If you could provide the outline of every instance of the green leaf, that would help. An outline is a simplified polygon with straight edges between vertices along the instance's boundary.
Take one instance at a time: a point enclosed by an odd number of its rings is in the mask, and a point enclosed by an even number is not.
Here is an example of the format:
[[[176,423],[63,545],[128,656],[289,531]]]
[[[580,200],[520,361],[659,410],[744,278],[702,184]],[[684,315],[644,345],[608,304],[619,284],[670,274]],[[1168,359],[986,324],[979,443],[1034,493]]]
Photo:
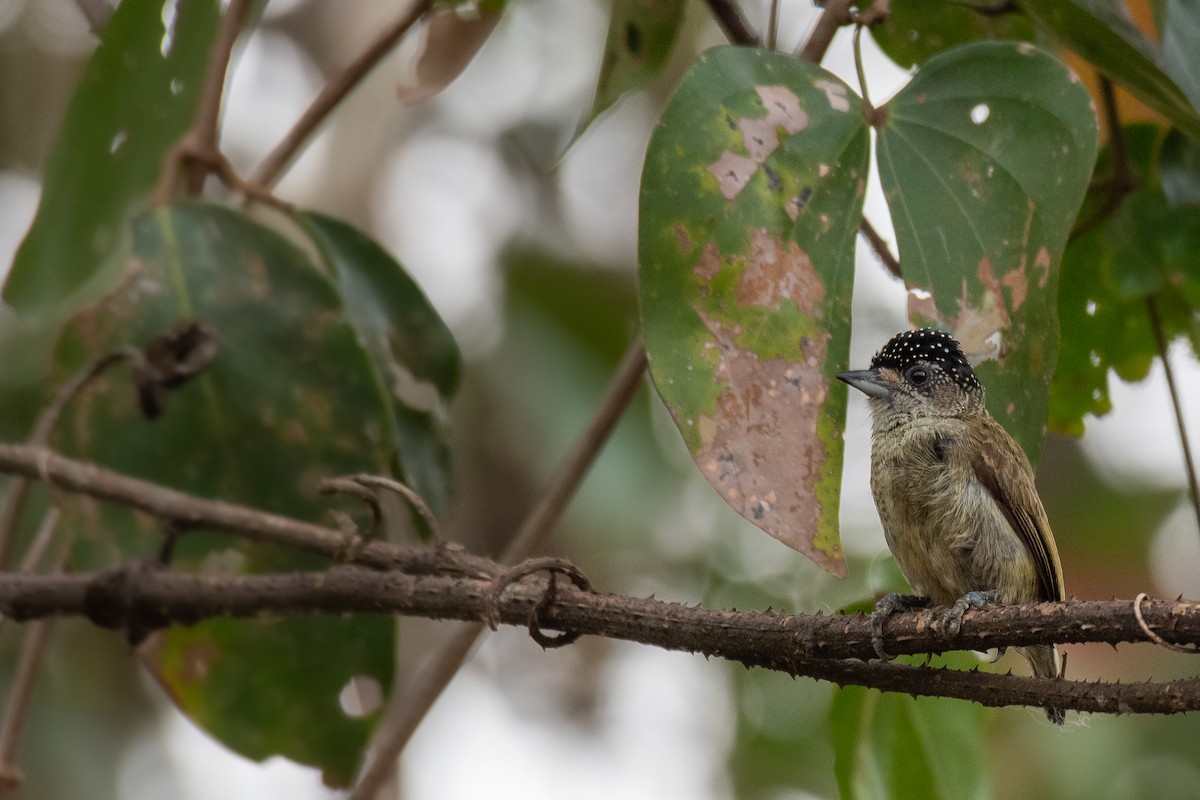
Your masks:
[[[146,212],[134,221],[128,277],[120,289],[101,304],[79,315],[66,327],[57,358],[60,380],[96,355],[146,343],[182,319],[195,319],[217,330],[221,350],[210,369],[169,395],[161,418],[144,420],[126,368],[112,368],[91,386],[85,401],[76,402],[59,428],[62,450],[182,490],[308,519],[324,517],[331,501],[316,492],[322,479],[347,473],[386,471],[390,446],[384,422],[389,409],[366,351],[345,316],[336,289],[292,243],[234,212],[210,205],[182,204]],[[278,754],[320,767],[331,784],[348,782],[366,744],[371,720],[350,718],[338,710],[337,696],[353,676],[366,676],[389,688],[395,627],[386,617],[350,616],[329,621],[213,621],[168,631],[146,661],[182,709],[218,739],[252,759]],[[149,519],[115,508],[79,499],[69,506],[79,566],[93,569],[157,552],[163,535]],[[240,573],[325,568],[328,560],[211,532],[187,530],[176,546],[175,564],[185,569]]]
[[[328,271],[336,277],[349,319],[371,357],[382,392],[392,398],[395,413],[386,419],[402,478],[424,498],[436,515],[444,514],[449,504],[450,478],[449,451],[445,424],[446,404],[453,396],[460,380],[461,357],[452,335],[417,283],[383,248],[349,224],[314,212],[300,212],[294,216],[315,242]]]
[[[160,173],[165,153],[192,122],[219,16],[216,0],[175,3],[164,0],[123,0],[115,10],[75,92],[45,172],[42,196],[37,215],[15,258],[4,287],[3,298],[32,328],[52,325],[102,293],[120,273],[120,265],[111,257],[119,248],[130,216],[151,190]],[[164,30],[164,6],[177,8],[171,31]]]
[[[996,7],[994,0],[958,3],[941,0],[891,0],[889,17],[881,24],[870,29],[872,36],[883,51],[898,65],[907,69],[917,66],[939,52],[976,39],[1003,39],[1029,41],[1034,38],[1035,29],[1028,19],[1017,13],[996,14],[977,11],[970,6]]]
[[[1163,142],[1159,167],[1159,177],[1164,194],[1172,205],[1189,204],[1200,204],[1200,142],[1177,131],[1172,129]]]
[[[979,41],[933,57],[886,107],[886,121],[878,133],[879,171],[897,236],[913,322],[949,328],[975,363],[988,393],[988,406],[1035,462],[1040,453],[1058,341],[1056,306],[1059,261],[1096,160],[1098,129],[1087,91],[1061,62],[1029,44]]]
[[[1109,78],[1125,87],[1149,106],[1166,116],[1173,124],[1194,136],[1200,137],[1200,117],[1186,95],[1161,67],[1159,54],[1133,22],[1124,3],[1113,0],[1029,0],[1021,3],[1022,11]]]
[[[980,765],[986,763],[983,736],[984,711],[980,706],[942,698],[917,698],[866,690],[861,687],[843,687],[838,690],[830,709],[829,719],[839,793],[843,800],[858,798],[954,798],[986,798],[991,796],[990,780]],[[960,656],[957,660],[964,663],[970,657]]]
[[[1200,4],[1192,0],[1167,0],[1166,22],[1162,28],[1162,60],[1164,69],[1191,102],[1193,113],[1200,108],[1200,61],[1196,58],[1200,50]]]
[[[740,515],[837,575],[846,570],[837,530],[846,392],[831,376],[847,367],[854,249],[867,172],[867,130],[857,96],[832,74],[789,56],[763,50],[723,47],[706,52],[682,81],[651,138],[642,178],[639,229],[640,295],[645,341],[655,382],[701,472]]]
[[[674,47],[683,20],[684,0],[614,0],[595,98],[588,120],[594,119],[611,106],[624,94],[645,87],[658,75]]]
[[[1153,299],[1167,341],[1181,335],[1190,336],[1194,347],[1200,340],[1200,328],[1195,313],[1200,304],[1200,206],[1189,204],[1170,207],[1161,189],[1148,187],[1127,197],[1115,215],[1072,242],[1064,258],[1058,309],[1063,327],[1071,335],[1064,338],[1059,363],[1053,379],[1049,423],[1053,430],[1081,436],[1086,413],[1100,416],[1111,410],[1107,375],[1110,369],[1127,382],[1144,379],[1159,352],[1150,322],[1147,300]]]

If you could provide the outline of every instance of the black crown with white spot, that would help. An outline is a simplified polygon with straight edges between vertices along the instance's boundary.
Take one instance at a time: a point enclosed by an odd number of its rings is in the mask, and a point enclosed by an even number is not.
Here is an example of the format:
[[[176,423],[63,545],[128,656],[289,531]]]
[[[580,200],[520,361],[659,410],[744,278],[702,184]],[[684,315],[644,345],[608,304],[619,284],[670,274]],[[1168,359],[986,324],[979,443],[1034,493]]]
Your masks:
[[[928,328],[898,333],[872,358],[871,369],[890,368],[902,371],[916,363],[923,362],[938,365],[962,388],[968,390],[979,390],[981,386],[964,354],[958,342],[947,333]]]

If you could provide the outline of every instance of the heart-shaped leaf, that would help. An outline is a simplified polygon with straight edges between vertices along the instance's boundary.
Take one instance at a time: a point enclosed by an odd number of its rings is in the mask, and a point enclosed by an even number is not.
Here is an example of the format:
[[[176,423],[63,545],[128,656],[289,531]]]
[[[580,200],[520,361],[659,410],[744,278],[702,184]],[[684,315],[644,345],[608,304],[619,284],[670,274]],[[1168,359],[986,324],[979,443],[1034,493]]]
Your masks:
[[[846,392],[831,376],[847,367],[854,249],[867,175],[868,137],[858,97],[833,74],[789,56],[763,50],[723,47],[705,53],[681,82],[651,139],[642,177],[639,229],[640,294],[645,342],[655,383],[703,475],[742,516],[837,575],[846,572],[837,529]]]
[[[220,351],[209,368],[170,393],[157,420],[145,420],[135,383],[121,367],[104,372],[59,426],[56,446],[79,457],[190,492],[308,519],[325,517],[330,501],[317,493],[321,479],[349,473],[386,471],[392,444],[385,431],[391,401],[381,389],[369,357],[345,316],[336,288],[289,241],[238,214],[216,206],[185,204],[149,211],[135,219],[126,281],[106,301],[72,319],[56,354],[60,380],[96,355],[145,345],[186,318],[196,320],[217,333]],[[167,631],[143,657],[180,707],[216,738],[251,759],[278,754],[322,768],[329,783],[349,781],[366,745],[371,719],[350,717],[339,707],[339,694],[356,676],[390,687],[394,626],[386,617],[350,616],[334,620],[240,621],[216,620]],[[68,506],[79,565],[91,569],[158,552],[164,534],[150,518],[78,498]],[[328,560],[201,530],[181,531],[173,563],[187,569],[233,573],[324,568]]]
[[[988,393],[988,406],[1035,462],[1040,452],[1047,412],[1048,390],[1058,348],[1056,305],[1059,261],[1095,163],[1098,135],[1094,110],[1088,92],[1062,62],[1029,44],[978,41],[931,58],[886,108],[886,121],[877,135],[880,175],[896,232],[913,322],[949,328],[975,363]]]
[[[415,281],[382,247],[349,224],[315,212],[296,213],[296,218],[314,240],[329,272],[335,276],[350,319],[373,361],[383,392],[392,398],[394,413],[386,418],[401,476],[438,515],[444,514],[449,504],[450,466],[445,420],[446,405],[456,391],[461,371],[461,358],[453,336]]]

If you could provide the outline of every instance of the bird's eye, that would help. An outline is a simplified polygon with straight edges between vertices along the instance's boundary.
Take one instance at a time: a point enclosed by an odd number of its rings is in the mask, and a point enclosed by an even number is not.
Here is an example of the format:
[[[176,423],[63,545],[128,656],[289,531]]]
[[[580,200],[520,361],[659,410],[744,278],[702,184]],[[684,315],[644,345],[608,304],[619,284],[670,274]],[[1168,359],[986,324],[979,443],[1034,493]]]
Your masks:
[[[926,383],[929,378],[929,373],[926,368],[919,366],[913,366],[907,370],[906,376],[909,383],[915,386],[920,386]]]

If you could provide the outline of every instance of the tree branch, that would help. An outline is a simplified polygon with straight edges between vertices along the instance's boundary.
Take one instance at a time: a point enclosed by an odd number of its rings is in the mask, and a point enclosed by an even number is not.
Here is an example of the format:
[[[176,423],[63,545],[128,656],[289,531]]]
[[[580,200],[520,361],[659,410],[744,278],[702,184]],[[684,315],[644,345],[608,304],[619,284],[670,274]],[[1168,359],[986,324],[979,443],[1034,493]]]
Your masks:
[[[708,7],[728,40],[733,44],[751,47],[758,47],[761,43],[757,33],[751,28],[747,19],[738,4],[733,0],[706,0]]]
[[[623,640],[722,658],[794,675],[911,694],[953,697],[992,706],[1025,705],[1110,713],[1173,713],[1200,709],[1200,678],[1163,683],[1122,684],[1041,679],[863,661],[873,657],[871,622],[867,616],[786,615],[773,612],[717,611],[652,599],[584,591],[559,584],[553,602],[538,610],[548,581],[532,576],[507,588],[494,610],[503,624],[538,627]],[[479,622],[486,619],[494,586],[493,580],[447,575],[414,575],[341,566],[319,573],[240,576],[191,575],[134,567],[90,574],[0,576],[0,611],[19,621],[80,614],[105,627],[142,630],[173,624],[190,624],[211,616],[253,617],[260,614],[368,613],[399,614]],[[895,615],[884,629],[889,651],[906,654],[1049,643],[1146,641],[1129,601],[1074,601],[991,607],[967,612],[959,635],[945,638],[926,611]],[[1141,612],[1149,628],[1170,643],[1200,642],[1200,602],[1145,600]]]
[[[491,562],[448,547],[433,549],[404,547],[381,541],[366,542],[360,547],[353,547],[346,534],[330,528],[226,502],[206,499],[59,455],[45,448],[0,443],[0,472],[48,482],[56,488],[129,507],[146,513],[181,530],[204,529],[228,533],[254,541],[266,541],[378,569],[398,569],[411,573],[433,572],[485,576],[498,567]]]

